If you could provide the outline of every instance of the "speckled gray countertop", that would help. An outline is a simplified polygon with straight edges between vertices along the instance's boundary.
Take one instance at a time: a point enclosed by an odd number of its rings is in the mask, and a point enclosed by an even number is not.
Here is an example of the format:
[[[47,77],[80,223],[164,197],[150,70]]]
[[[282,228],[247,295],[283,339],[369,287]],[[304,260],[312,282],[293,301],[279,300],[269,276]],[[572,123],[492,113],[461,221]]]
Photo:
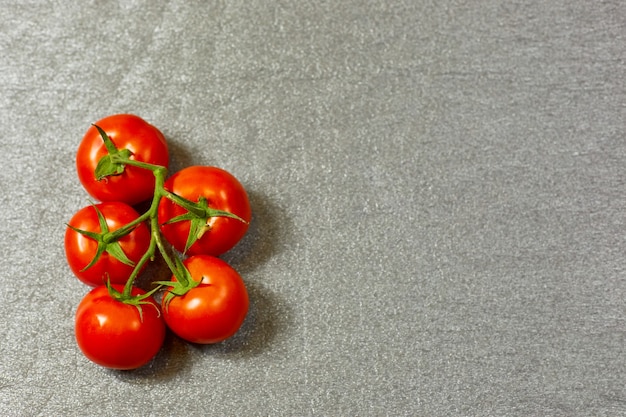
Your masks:
[[[344,1],[334,2],[133,0],[69,2],[0,1],[0,154],[3,162],[0,172],[0,414],[10,416],[599,416],[626,415],[626,221],[626,3],[616,1],[563,0],[522,2],[474,1]],[[161,129],[170,143],[173,170],[192,164],[217,165],[234,173],[249,190],[254,217],[247,237],[224,258],[241,272],[250,291],[251,311],[240,332],[226,343],[206,347],[192,346],[168,335],[163,351],[146,367],[134,372],[107,371],[91,363],[78,351],[73,338],[73,313],[87,289],[71,275],[63,253],[64,223],[89,201],[74,171],[74,150],[91,122],[120,111],[138,114]]]

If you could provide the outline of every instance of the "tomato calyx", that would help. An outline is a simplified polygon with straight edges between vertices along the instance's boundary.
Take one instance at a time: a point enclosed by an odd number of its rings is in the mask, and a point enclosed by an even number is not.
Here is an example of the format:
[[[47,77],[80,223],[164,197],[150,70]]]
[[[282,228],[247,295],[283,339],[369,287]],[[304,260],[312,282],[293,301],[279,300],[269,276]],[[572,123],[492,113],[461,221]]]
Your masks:
[[[209,202],[204,196],[200,196],[197,202],[193,202],[174,193],[166,192],[165,197],[169,199],[186,210],[187,212],[171,219],[163,224],[170,224],[183,221],[190,221],[190,228],[183,253],[187,252],[189,248],[207,232],[211,229],[210,220],[214,217],[225,217],[232,218],[247,224],[245,220],[238,216],[230,212],[213,208],[209,206]]]
[[[120,239],[130,233],[135,227],[126,227],[110,233],[105,217],[96,205],[92,205],[97,215],[100,229],[100,233],[83,230],[67,224],[68,227],[76,232],[85,236],[97,242],[97,249],[93,258],[81,271],[85,271],[94,265],[101,257],[105,252],[112,256],[124,264],[130,266],[135,266],[135,264],[124,252],[119,242]]]
[[[122,303],[133,306],[137,308],[141,321],[143,321],[143,311],[142,306],[149,305],[154,307],[157,311],[159,317],[161,313],[157,305],[150,301],[146,301],[161,288],[157,287],[145,293],[133,296],[132,293],[133,286],[132,285],[132,281],[129,280],[125,286],[122,292],[119,291],[112,286],[109,279],[107,280],[106,285],[109,295],[115,300]]]
[[[175,257],[175,261],[176,265],[175,270],[171,271],[174,273],[175,280],[171,281],[158,281],[154,284],[170,287],[163,296],[164,306],[168,308],[172,299],[177,296],[182,296],[194,288],[200,285],[202,281],[195,281],[192,277],[189,271],[178,257]]]
[[[154,172],[155,169],[166,168],[159,165],[155,165],[131,159],[133,153],[128,149],[118,149],[106,132],[102,128],[95,124],[93,125],[98,131],[104,143],[104,145],[108,153],[99,160],[94,173],[97,180],[100,181],[109,176],[121,175],[124,172],[126,165],[130,165],[146,169]]]
[[[116,175],[120,175],[124,172],[125,166],[125,161],[129,160],[132,153],[130,150],[126,149],[119,150],[104,130],[96,124],[93,124],[100,134],[103,140],[108,153],[98,161],[95,172],[95,178],[99,181],[109,176]]]

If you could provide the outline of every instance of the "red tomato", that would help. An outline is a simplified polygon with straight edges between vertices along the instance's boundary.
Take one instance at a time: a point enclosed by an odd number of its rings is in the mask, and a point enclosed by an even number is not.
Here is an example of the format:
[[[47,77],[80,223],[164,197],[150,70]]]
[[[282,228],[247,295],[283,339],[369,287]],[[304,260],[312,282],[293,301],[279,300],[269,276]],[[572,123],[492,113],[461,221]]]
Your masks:
[[[205,254],[217,256],[224,253],[234,247],[246,233],[251,216],[251,210],[247,193],[239,181],[231,174],[220,168],[204,166],[192,166],[184,169],[171,176],[164,184],[165,189],[193,202],[198,202],[200,197],[206,198],[209,208],[225,211],[236,215],[245,221],[227,217],[210,217],[206,223],[207,227],[202,236],[185,252],[189,255]],[[186,213],[185,209],[166,198],[162,198],[158,208],[158,218],[163,235],[178,251],[183,252],[185,248],[190,229],[190,221],[186,220],[174,223],[164,224],[173,218]]]
[[[149,305],[141,305],[141,314],[136,306],[123,303],[114,299],[110,295],[106,286],[99,286],[90,291],[79,304],[75,319],[75,333],[77,344],[85,356],[96,364],[109,368],[125,370],[138,368],[146,364],[157,354],[163,343],[165,335],[165,326],[160,313],[159,308],[152,297],[145,298]],[[133,296],[146,293],[135,287],[132,292]],[[121,285],[113,285],[115,289],[121,292],[123,288]]]
[[[87,131],[79,146],[76,159],[77,170],[80,181],[88,193],[99,201],[122,201],[132,205],[147,200],[153,196],[155,181],[153,173],[147,169],[126,165],[122,174],[109,176],[99,181],[95,177],[94,173],[98,163],[102,157],[108,154],[101,135],[95,127],[91,126]],[[95,123],[104,130],[116,146],[118,150],[127,149],[132,153],[131,159],[155,165],[167,167],[169,163],[169,155],[166,141],[162,133],[156,128],[137,116],[128,114],[119,114],[107,117]]]
[[[99,260],[87,269],[83,270],[94,258],[98,249],[98,242],[92,238],[84,235],[68,227],[65,234],[65,251],[68,264],[75,275],[83,282],[92,286],[102,285],[108,279],[113,283],[125,283],[135,267],[126,264],[105,251],[100,256]],[[68,224],[80,230],[98,233],[102,232],[96,209],[100,211],[105,218],[108,231],[112,232],[138,218],[139,214],[130,206],[121,202],[107,202],[83,208],[74,215]],[[145,223],[140,223],[136,228],[118,241],[120,247],[129,260],[136,263],[148,249],[150,242],[150,232]]]
[[[207,255],[198,255],[186,259],[184,263],[195,282],[202,282],[182,296],[174,296],[168,304],[167,297],[163,296],[162,307],[164,319],[168,327],[177,335],[183,339],[193,343],[206,344],[216,343],[224,340],[235,334],[242,324],[247,314],[249,305],[248,293],[241,277],[234,269],[223,260]]]

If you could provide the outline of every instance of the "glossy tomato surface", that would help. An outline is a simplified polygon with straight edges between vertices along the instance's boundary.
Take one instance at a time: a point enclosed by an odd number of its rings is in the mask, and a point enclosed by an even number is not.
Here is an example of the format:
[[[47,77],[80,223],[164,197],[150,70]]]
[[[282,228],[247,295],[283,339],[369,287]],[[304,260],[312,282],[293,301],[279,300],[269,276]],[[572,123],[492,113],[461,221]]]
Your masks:
[[[163,343],[165,335],[165,326],[159,311],[159,307],[151,297],[145,299],[152,305],[141,305],[142,312],[141,316],[137,307],[120,302],[111,297],[106,286],[99,286],[90,291],[83,299],[77,308],[75,320],[75,333],[77,344],[85,356],[95,363],[104,367],[123,370],[136,369],[146,364],[157,354]],[[131,295],[145,294],[141,289],[134,288]],[[117,284],[114,288],[121,292],[123,287]]]
[[[92,286],[103,285],[108,278],[113,283],[125,283],[135,267],[123,263],[107,252],[102,253],[98,261],[87,269],[83,270],[92,260],[96,254],[98,247],[98,242],[92,238],[84,235],[68,227],[66,230],[64,244],[67,261],[73,273],[84,283]],[[102,232],[96,209],[100,211],[105,218],[109,231],[112,232],[138,218],[139,214],[129,205],[121,202],[107,202],[85,207],[77,212],[67,224],[81,230],[98,233]],[[123,251],[130,260],[137,263],[150,246],[150,232],[145,223],[141,223],[118,241]]]
[[[199,255],[188,258],[184,262],[194,280],[202,283],[182,296],[174,296],[168,304],[164,296],[162,303],[162,308],[167,326],[177,335],[187,341],[200,344],[210,344],[220,342],[234,335],[241,326],[247,314],[249,306],[248,294],[244,283],[237,271],[221,259],[206,255]]]
[[[81,183],[88,193],[99,201],[121,201],[133,205],[151,198],[153,194],[155,181],[153,173],[147,169],[126,165],[122,174],[109,176],[98,181],[95,176],[95,170],[101,158],[108,154],[101,135],[95,127],[91,126],[87,131],[79,146],[76,158],[77,173]],[[104,130],[116,146],[118,150],[127,149],[132,153],[131,159],[165,167],[169,165],[169,156],[167,144],[163,135],[158,129],[139,117],[131,114],[119,114],[104,118],[95,123]]]
[[[247,193],[241,183],[230,173],[220,168],[205,166],[191,166],[180,171],[171,176],[165,183],[165,189],[194,202],[198,202],[201,196],[207,199],[209,208],[225,211],[237,215],[245,221],[227,217],[211,217],[207,223],[207,231],[185,252],[189,255],[205,254],[217,256],[226,252],[234,247],[246,233],[251,219],[251,209]],[[190,229],[190,222],[186,221],[164,224],[169,220],[187,212],[183,208],[164,197],[160,202],[158,209],[158,218],[162,233],[166,238],[178,251],[183,252],[185,248]]]

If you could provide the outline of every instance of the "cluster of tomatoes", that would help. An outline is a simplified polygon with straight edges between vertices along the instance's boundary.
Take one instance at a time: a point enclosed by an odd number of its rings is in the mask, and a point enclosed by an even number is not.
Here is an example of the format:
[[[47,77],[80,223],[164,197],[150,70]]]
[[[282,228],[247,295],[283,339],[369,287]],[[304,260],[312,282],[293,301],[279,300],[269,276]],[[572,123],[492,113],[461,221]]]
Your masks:
[[[119,114],[104,118],[89,128],[79,146],[76,157],[78,177],[85,190],[97,201],[79,210],[68,223],[65,238],[65,252],[70,269],[82,282],[92,287],[77,307],[75,321],[76,343],[87,358],[102,366],[115,369],[135,369],[148,363],[160,350],[168,328],[179,337],[192,343],[209,344],[223,341],[236,333],[247,315],[249,303],[247,291],[241,276],[219,256],[234,247],[246,233],[251,217],[251,209],[246,191],[234,176],[220,168],[205,166],[189,166],[168,177],[169,154],[166,139],[158,129],[135,115]],[[159,254],[173,273],[170,281],[151,280],[153,288],[145,291],[135,284],[137,278]],[[140,213],[137,207],[149,203],[149,208]]]

